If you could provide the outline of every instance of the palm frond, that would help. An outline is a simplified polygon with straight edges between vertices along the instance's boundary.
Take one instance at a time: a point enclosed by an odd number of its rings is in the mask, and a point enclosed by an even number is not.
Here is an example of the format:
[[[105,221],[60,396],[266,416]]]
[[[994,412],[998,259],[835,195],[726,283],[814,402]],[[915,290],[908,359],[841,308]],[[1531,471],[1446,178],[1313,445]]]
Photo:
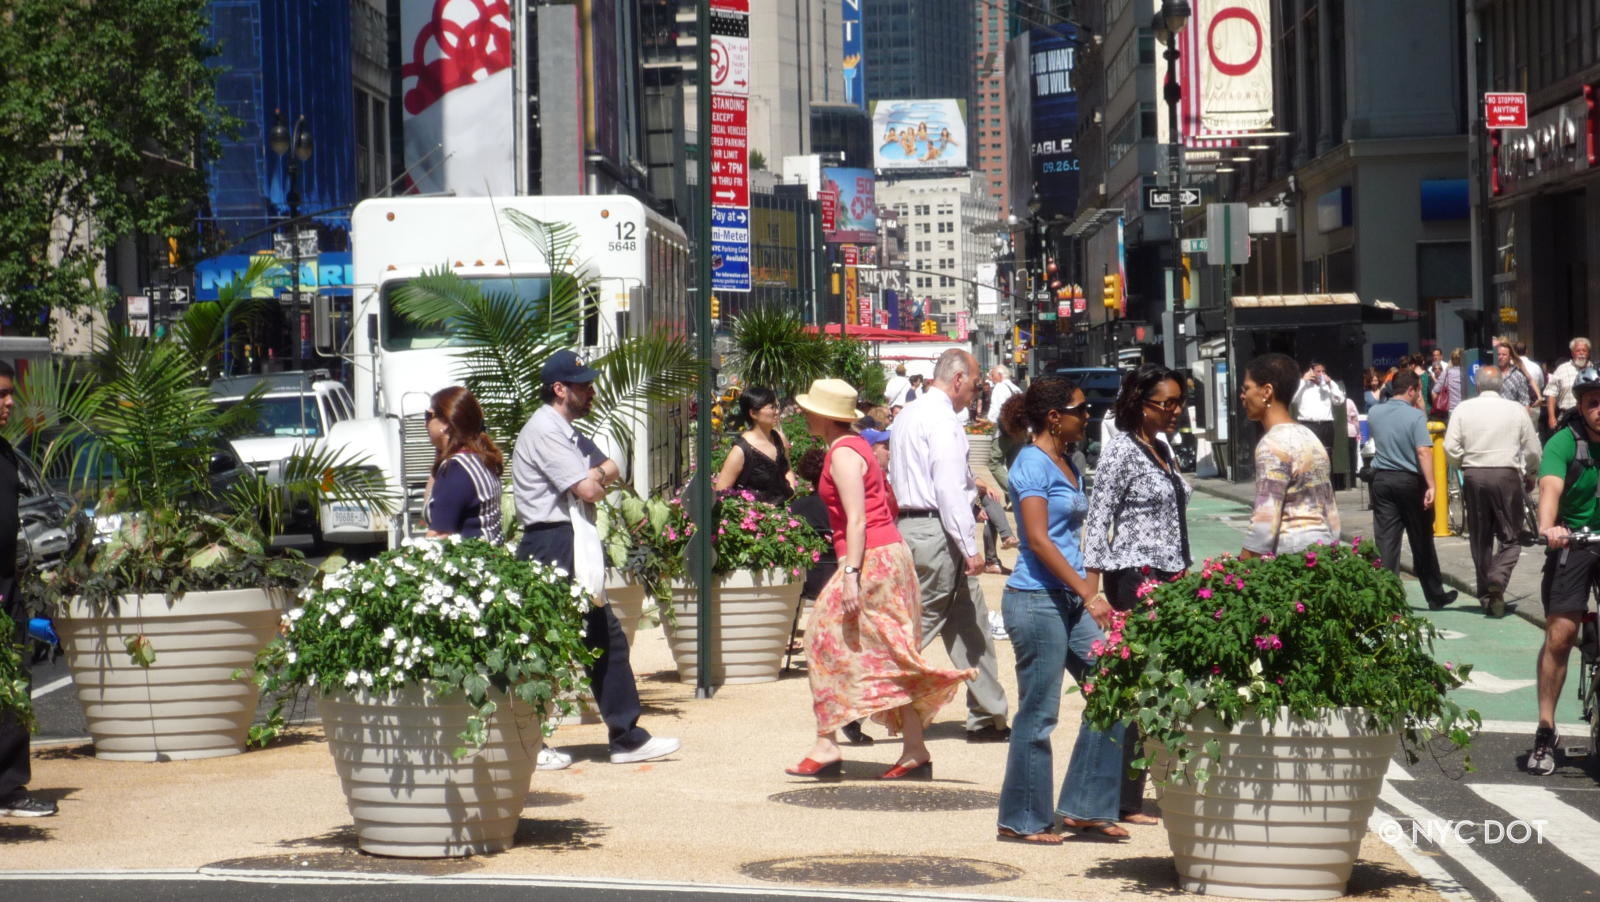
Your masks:
[[[589,364],[600,373],[587,432],[607,435],[624,454],[630,453],[634,434],[642,434],[652,415],[658,414],[661,406],[681,403],[693,395],[704,375],[704,366],[683,337],[661,330],[630,339]]]
[[[820,337],[808,333],[796,311],[765,303],[746,310],[732,324],[731,333],[733,348],[728,360],[728,370],[747,386],[770,387],[783,397],[791,397],[805,390],[812,380],[828,375],[830,349]]]

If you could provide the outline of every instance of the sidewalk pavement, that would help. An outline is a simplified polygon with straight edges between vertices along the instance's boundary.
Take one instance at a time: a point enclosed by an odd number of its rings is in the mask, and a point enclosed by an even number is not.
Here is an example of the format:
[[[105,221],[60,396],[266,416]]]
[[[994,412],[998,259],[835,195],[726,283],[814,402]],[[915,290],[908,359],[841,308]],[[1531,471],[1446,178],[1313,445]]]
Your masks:
[[[1545,621],[1540,595],[1541,574],[1544,563],[1543,546],[1524,547],[1505,592],[1507,610],[1543,629]],[[1461,593],[1453,606],[1477,609],[1475,569],[1467,539],[1461,536],[1434,537],[1434,542],[1443,581]],[[1372,513],[1365,487],[1336,492],[1342,535],[1347,541],[1356,537],[1375,538]],[[1196,490],[1238,502],[1248,508],[1254,505],[1254,484],[1250,482],[1235,483],[1219,478],[1190,478]],[[1408,542],[1402,541],[1401,570],[1415,575]]]
[[[304,727],[271,747],[228,758],[149,764],[98,761],[83,742],[36,749],[32,787],[61,804],[60,816],[34,821],[0,820],[0,884],[9,870],[77,872],[162,869],[266,877],[265,871],[419,877],[523,875],[748,887],[782,891],[858,890],[918,899],[937,895],[1061,900],[1182,899],[1162,827],[1132,827],[1132,841],[1113,845],[1070,836],[1061,847],[1040,847],[995,841],[996,806],[1008,746],[965,742],[961,700],[943,710],[927,734],[938,778],[930,783],[883,785],[874,778],[897,758],[899,745],[871,723],[874,746],[846,747],[845,781],[823,785],[782,773],[808,750],[814,731],[807,679],[794,671],[774,683],[722,687],[710,701],[693,698],[693,686],[678,682],[662,630],[641,627],[633,649],[648,730],[683,739],[683,751],[665,760],[634,765],[606,764],[603,725],[560,727],[552,741],[577,759],[569,770],[535,773],[514,849],[492,856],[439,862],[376,858],[357,853],[344,797],[319,726]],[[1352,896],[1396,902],[1441,898],[1394,849],[1369,832],[1350,884]],[[1082,710],[1081,697],[1067,693],[1054,737],[1056,784],[1064,774]],[[1010,701],[1015,704],[1014,659],[1009,642],[998,642],[999,667]],[[1003,576],[982,577],[988,604],[998,610]],[[942,667],[948,660],[937,642],[927,656]]]

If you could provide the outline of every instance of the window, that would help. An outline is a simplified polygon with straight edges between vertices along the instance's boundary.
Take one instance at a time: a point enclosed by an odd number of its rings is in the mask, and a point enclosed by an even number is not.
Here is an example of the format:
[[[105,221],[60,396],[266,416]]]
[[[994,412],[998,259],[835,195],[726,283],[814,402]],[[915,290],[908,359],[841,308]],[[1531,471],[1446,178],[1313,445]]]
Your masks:
[[[920,234],[928,234],[930,231],[930,224],[926,222],[916,224]]]
[[[953,278],[946,276],[939,276],[939,283],[940,287],[954,287],[955,283]]]

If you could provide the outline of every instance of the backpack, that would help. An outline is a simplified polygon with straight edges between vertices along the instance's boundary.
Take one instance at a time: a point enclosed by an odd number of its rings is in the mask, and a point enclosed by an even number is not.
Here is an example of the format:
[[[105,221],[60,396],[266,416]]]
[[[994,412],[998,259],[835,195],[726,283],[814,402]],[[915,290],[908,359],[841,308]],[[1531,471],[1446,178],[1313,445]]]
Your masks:
[[[1574,485],[1576,480],[1586,470],[1596,467],[1598,463],[1590,456],[1589,443],[1581,425],[1581,415],[1575,411],[1568,419],[1565,427],[1572,431],[1575,442],[1575,452],[1573,460],[1569,462],[1562,492]],[[1595,498],[1600,499],[1600,482],[1596,483]]]

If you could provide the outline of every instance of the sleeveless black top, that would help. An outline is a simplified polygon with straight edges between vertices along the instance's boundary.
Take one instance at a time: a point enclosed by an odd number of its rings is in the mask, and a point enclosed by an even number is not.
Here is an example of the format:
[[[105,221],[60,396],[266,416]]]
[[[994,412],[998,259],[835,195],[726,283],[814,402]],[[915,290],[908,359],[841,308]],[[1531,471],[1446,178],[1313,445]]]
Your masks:
[[[774,433],[770,433],[769,437],[778,453],[775,460],[753,446],[741,435],[735,439],[734,445],[743,451],[743,465],[733,488],[748,490],[755,494],[759,501],[776,504],[784,504],[794,493],[786,478],[790,468],[784,446]]]

